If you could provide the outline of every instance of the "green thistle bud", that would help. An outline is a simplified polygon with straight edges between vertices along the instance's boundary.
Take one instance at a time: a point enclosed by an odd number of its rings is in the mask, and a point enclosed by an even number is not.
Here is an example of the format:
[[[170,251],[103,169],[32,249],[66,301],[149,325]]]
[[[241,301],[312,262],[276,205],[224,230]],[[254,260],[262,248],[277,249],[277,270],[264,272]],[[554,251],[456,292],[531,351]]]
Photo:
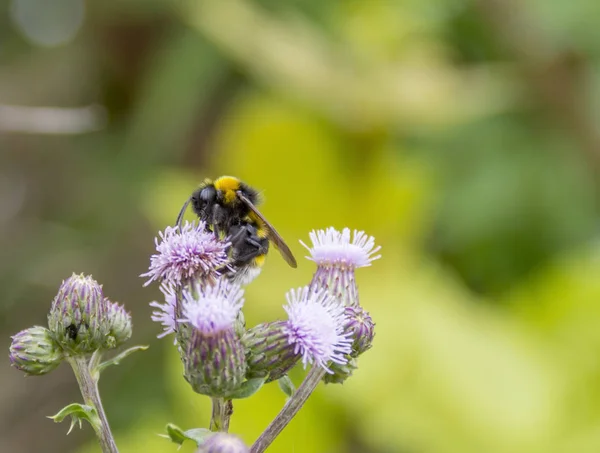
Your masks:
[[[110,327],[107,321],[107,311],[108,307],[102,291],[102,287],[90,276],[78,275],[73,274],[70,278],[63,282],[56,297],[54,298],[48,318],[49,329],[53,338],[66,354],[75,355],[92,353],[103,346]]]
[[[349,378],[357,368],[357,360],[349,355],[346,356],[348,361],[344,364],[333,363],[330,367],[330,370],[334,373],[330,374],[326,374],[323,378],[323,382],[327,384],[333,383],[336,384],[342,384],[345,380]]]
[[[132,323],[130,314],[126,312],[125,308],[117,303],[110,302],[108,299],[104,299],[108,307],[107,312],[107,317],[109,329],[105,342],[104,347],[108,349],[116,348],[128,340],[132,334]]]
[[[48,329],[39,326],[35,326],[22,331],[13,336],[9,356],[12,366],[24,372],[28,375],[42,375],[48,373],[57,367],[61,363],[63,356],[61,349],[53,340]]]
[[[277,321],[273,322],[260,324],[248,330],[241,339],[246,352],[246,357],[248,368],[246,376],[248,379],[257,378],[266,378],[266,382],[270,382],[278,379],[284,375],[293,367],[298,363],[302,356],[293,343],[290,343],[290,338],[288,325],[288,321]]]

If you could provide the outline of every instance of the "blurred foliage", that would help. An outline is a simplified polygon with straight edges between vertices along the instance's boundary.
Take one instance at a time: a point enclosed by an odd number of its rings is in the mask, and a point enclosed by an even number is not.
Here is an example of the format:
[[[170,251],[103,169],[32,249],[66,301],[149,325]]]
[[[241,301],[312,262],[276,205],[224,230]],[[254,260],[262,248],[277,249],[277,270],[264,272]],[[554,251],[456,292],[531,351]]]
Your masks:
[[[153,339],[160,328],[150,321],[148,302],[161,296],[155,287],[140,288],[155,234],[173,221],[183,201],[202,178],[233,173],[261,190],[266,201],[262,209],[300,258],[310,230],[330,226],[364,229],[382,245],[383,258],[357,274],[362,302],[378,324],[374,348],[361,358],[358,371],[344,386],[321,386],[269,451],[408,453],[589,453],[600,450],[600,299],[598,246],[600,142],[595,120],[600,109],[599,5],[596,1],[560,2],[501,0],[294,1],[252,0],[127,0],[98,2],[78,0],[0,0],[0,248],[5,259],[0,262],[2,347],[8,348],[8,335],[42,322],[61,280],[74,271],[94,274],[110,297],[125,303],[134,316],[134,343],[151,343],[150,351],[131,357],[102,377],[105,406],[122,451],[175,451],[176,447],[157,436],[170,421],[185,429],[208,425],[209,401],[188,389],[172,343]],[[46,378],[23,380],[6,362],[0,371],[0,451],[98,451],[89,430],[64,437],[64,430],[43,417],[79,397],[69,370],[63,366]],[[283,317],[284,292],[307,283],[315,267],[304,259],[294,271],[273,252],[260,278],[247,289],[246,315],[249,324]],[[236,405],[231,430],[252,443],[284,403],[284,396],[274,383]],[[291,377],[297,385],[305,373],[298,368]],[[83,4],[83,21],[76,21]]]

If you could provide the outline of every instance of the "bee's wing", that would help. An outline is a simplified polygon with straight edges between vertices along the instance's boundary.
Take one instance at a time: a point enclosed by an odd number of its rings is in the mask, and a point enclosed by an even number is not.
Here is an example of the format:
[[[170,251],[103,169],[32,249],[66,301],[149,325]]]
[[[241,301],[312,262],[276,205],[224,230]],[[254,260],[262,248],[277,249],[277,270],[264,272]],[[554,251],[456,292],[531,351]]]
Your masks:
[[[266,219],[247,197],[244,196],[242,192],[238,191],[237,194],[240,200],[244,202],[261,221],[262,221],[267,232],[267,236],[275,245],[285,260],[291,267],[295,268],[297,267],[297,263],[291,251],[285,242],[275,229]]]

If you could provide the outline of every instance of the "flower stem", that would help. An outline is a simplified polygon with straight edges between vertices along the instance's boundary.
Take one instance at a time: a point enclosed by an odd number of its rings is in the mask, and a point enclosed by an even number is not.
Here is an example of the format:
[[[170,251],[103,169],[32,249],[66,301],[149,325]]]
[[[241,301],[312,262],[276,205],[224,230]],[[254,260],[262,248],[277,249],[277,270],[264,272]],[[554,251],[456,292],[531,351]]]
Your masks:
[[[112,434],[102,405],[98,389],[98,384],[97,377],[92,376],[88,360],[82,356],[74,356],[67,359],[72,367],[80,388],[85,404],[93,407],[96,411],[100,422],[98,426],[93,426],[100,443],[103,453],[119,453]]]
[[[263,453],[267,448],[289,423],[302,407],[322,379],[326,372],[323,367],[314,366],[307,375],[301,385],[287,402],[279,413],[255,442],[250,449],[250,453]]]
[[[210,425],[210,430],[214,432],[228,432],[230,420],[231,416],[233,412],[233,406],[232,401],[227,399],[221,398],[212,398],[212,413]]]

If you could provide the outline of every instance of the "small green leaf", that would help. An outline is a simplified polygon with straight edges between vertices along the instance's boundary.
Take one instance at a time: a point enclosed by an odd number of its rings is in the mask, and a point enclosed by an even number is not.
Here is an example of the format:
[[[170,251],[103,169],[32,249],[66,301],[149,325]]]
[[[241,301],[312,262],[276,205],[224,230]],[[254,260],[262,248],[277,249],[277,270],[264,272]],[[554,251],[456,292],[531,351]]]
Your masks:
[[[150,346],[143,346],[139,345],[125,350],[119,354],[112,358],[106,361],[99,364],[93,372],[97,377],[106,367],[113,365],[118,365],[124,358],[137,351],[147,350]]]
[[[211,434],[210,430],[203,428],[196,428],[185,431],[173,424],[169,423],[166,427],[167,435],[161,435],[161,437],[168,438],[173,442],[181,446],[186,440],[190,440],[196,443],[197,447],[198,446],[202,445],[207,435]]]
[[[198,447],[202,445],[205,441],[207,436],[213,434],[209,429],[203,428],[196,428],[185,431],[186,438],[192,440],[196,443]]]
[[[285,393],[288,398],[292,397],[295,391],[295,387],[292,381],[289,377],[288,375],[285,375],[278,379],[278,383],[281,390]]]
[[[241,399],[246,398],[251,396],[255,393],[261,388],[264,383],[265,378],[253,378],[255,379],[250,379],[244,382],[240,388],[233,392],[228,395],[228,399]]]
[[[100,421],[96,411],[92,406],[85,405],[77,403],[73,403],[61,409],[56,415],[47,417],[58,423],[62,422],[66,417],[71,416],[71,424],[67,434],[71,432],[75,424],[79,424],[80,429],[82,426],[82,420],[87,420],[90,424],[96,430],[100,428]]]

